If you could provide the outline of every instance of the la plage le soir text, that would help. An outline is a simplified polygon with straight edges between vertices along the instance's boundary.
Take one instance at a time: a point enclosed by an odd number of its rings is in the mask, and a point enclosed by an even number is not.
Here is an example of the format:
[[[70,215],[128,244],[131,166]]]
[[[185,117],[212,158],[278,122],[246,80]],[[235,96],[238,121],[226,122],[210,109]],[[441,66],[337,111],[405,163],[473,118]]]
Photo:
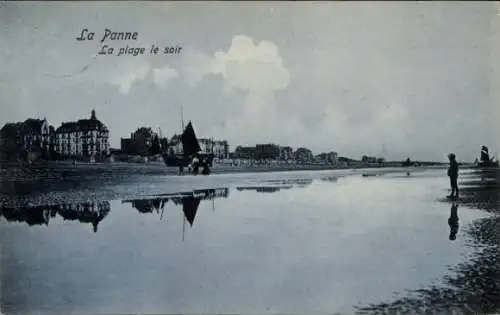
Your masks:
[[[102,44],[98,53],[99,55],[134,56],[147,54],[156,55],[162,54],[167,55],[181,54],[182,46],[177,45],[161,47],[153,43],[150,48],[142,47],[136,47],[127,45],[117,48],[103,43],[107,42],[122,41],[137,41],[139,36],[138,32],[117,32],[110,29],[106,28],[100,37],[100,43]],[[84,28],[76,39],[78,41],[94,40],[96,33],[86,28]]]

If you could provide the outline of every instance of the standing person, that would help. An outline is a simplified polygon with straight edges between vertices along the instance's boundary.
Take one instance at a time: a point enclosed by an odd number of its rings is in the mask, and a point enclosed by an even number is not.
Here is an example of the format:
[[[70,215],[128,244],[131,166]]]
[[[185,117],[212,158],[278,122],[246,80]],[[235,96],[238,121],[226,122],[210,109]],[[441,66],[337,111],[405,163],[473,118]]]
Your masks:
[[[458,182],[458,173],[459,169],[458,164],[456,160],[455,154],[451,153],[448,156],[450,164],[449,168],[448,169],[448,175],[450,179],[451,189],[452,189],[451,194],[447,197],[450,198],[458,198],[459,193]]]

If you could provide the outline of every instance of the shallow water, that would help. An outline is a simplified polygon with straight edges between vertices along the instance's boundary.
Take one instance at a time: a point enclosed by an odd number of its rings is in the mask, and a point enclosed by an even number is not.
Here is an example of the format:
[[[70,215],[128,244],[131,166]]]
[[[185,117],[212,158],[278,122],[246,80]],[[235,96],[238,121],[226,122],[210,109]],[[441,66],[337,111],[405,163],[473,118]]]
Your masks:
[[[448,221],[453,203],[440,201],[447,193],[448,180],[441,171],[427,171],[413,174],[393,173],[370,177],[330,171],[326,172],[294,172],[278,174],[228,175],[169,179],[151,176],[119,183],[109,182],[83,184],[69,189],[58,188],[50,192],[25,197],[23,203],[51,200],[54,206],[21,210],[4,207],[1,223],[2,255],[2,310],[8,314],[61,313],[353,313],[360,306],[393,300],[407,295],[409,291],[435,286],[450,286],[444,279],[455,275],[456,266],[466,263],[481,250],[470,233],[465,233],[474,223],[493,215],[458,203],[459,228],[455,241],[449,241],[450,228]],[[199,190],[197,196],[179,195],[178,192],[190,192],[194,188]]]

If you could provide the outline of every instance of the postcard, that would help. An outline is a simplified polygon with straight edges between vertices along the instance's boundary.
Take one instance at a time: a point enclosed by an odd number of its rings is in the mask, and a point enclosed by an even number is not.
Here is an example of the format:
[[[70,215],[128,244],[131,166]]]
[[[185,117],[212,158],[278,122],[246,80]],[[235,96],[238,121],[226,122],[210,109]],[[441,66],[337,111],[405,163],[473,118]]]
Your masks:
[[[385,314],[413,313],[434,314],[491,314],[500,311],[499,154],[500,82],[500,5],[496,2],[297,2],[43,1],[26,2],[4,1],[0,6],[0,311],[5,314]]]

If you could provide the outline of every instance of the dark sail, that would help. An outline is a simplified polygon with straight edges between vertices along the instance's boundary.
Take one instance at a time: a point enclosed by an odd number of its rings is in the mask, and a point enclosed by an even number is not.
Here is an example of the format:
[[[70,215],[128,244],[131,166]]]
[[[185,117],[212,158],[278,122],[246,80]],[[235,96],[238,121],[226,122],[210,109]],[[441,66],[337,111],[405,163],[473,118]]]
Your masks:
[[[481,158],[480,156],[481,162],[486,163],[490,162],[490,159],[488,150],[487,146],[482,146],[481,151]]]
[[[191,122],[189,122],[185,129],[183,134],[182,135],[182,140],[183,150],[184,156],[188,156],[197,154],[201,151],[201,147],[200,146],[193,127]]]
[[[191,226],[193,225],[196,214],[197,211],[201,200],[200,198],[190,197],[186,197],[182,199],[183,209],[184,214]]]

